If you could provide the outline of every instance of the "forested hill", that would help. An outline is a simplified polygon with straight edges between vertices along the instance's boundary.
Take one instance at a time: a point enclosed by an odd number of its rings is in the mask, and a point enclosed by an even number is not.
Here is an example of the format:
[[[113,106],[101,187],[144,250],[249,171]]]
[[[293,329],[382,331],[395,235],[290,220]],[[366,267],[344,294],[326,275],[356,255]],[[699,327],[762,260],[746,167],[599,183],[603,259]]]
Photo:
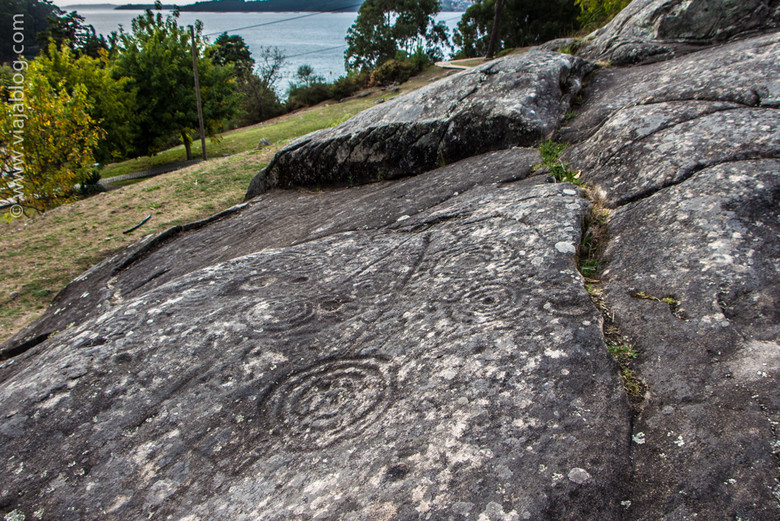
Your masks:
[[[200,11],[219,12],[280,12],[311,11],[315,12],[324,11],[357,11],[362,3],[362,0],[258,0],[254,1],[234,0],[216,0],[212,1],[205,1],[179,7],[182,12],[187,11],[196,12]],[[441,0],[442,11],[463,11],[474,2],[468,0]],[[117,7],[122,10],[130,10],[151,9],[153,5],[139,4],[130,4]]]

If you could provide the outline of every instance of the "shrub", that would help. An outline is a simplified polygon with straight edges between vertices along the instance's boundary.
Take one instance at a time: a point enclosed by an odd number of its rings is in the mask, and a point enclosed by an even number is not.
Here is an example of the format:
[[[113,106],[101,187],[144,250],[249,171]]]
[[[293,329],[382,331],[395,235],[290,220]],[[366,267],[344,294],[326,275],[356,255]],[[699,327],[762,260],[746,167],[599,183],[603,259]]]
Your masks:
[[[287,103],[288,110],[295,110],[301,108],[315,105],[333,97],[331,86],[323,82],[317,82],[309,85],[294,85],[290,87]]]
[[[391,59],[375,69],[370,74],[369,84],[373,86],[387,85],[393,83],[402,83],[421,71],[423,67],[417,62],[413,60],[403,60]]]

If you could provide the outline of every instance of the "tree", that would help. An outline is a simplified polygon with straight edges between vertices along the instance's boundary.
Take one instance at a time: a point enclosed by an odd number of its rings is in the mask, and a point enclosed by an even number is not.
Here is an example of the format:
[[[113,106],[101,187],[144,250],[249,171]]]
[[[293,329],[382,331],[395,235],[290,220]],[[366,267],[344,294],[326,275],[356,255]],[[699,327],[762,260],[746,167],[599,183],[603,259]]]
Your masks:
[[[303,87],[310,87],[315,84],[321,84],[325,83],[324,77],[314,74],[314,70],[312,66],[308,64],[304,64],[299,67],[295,76],[296,84]]]
[[[38,57],[34,62],[37,73],[43,76],[50,85],[57,85],[73,96],[77,89],[84,89],[89,106],[88,110],[92,121],[104,131],[103,135],[95,152],[96,159],[101,162],[125,156],[131,151],[135,126],[136,99],[134,93],[128,90],[129,78],[123,77],[115,78],[113,74],[114,63],[107,59],[105,52],[97,59],[86,55],[76,56],[74,51],[66,43],[59,47],[51,42],[46,53]]]
[[[216,65],[232,66],[238,98],[238,117],[234,124],[242,126],[256,123],[284,113],[284,109],[276,91],[276,87],[285,58],[278,48],[260,48],[259,53],[260,62],[257,66],[250,50],[241,36],[222,33],[207,51],[208,55]]]
[[[168,145],[176,135],[184,145],[189,160],[192,156],[191,149],[192,138],[198,128],[198,119],[192,67],[190,32],[178,24],[178,11],[163,17],[158,1],[157,13],[149,10],[132,21],[132,33],[125,33],[122,29],[116,38],[116,58],[115,77],[130,77],[129,86],[135,90],[138,103],[137,117],[138,129],[134,142],[137,152],[143,154],[155,153]],[[204,54],[205,43],[202,37],[202,24],[198,21],[195,25],[197,53],[205,126],[208,135],[213,137],[224,128],[224,123],[234,115],[236,107],[235,84],[231,65],[223,66],[216,65]]]
[[[505,0],[496,0],[495,5],[495,11],[494,20],[491,29],[488,47],[486,54],[486,58],[492,58],[494,54],[497,41],[498,41],[498,30],[500,26],[501,16]]]
[[[440,9],[440,2],[436,0],[367,0],[361,5],[356,21],[347,32],[346,40],[348,45],[345,55],[345,62],[348,70],[368,70],[396,57],[399,51],[411,56],[418,47],[423,48],[429,59],[434,60],[443,57],[442,46],[449,46],[447,29],[443,22],[437,23],[433,17]]]
[[[59,13],[48,18],[49,25],[47,29],[39,33],[36,38],[38,42],[44,49],[48,49],[48,44],[53,41],[57,48],[65,45],[80,54],[84,54],[98,59],[101,49],[107,49],[107,42],[103,37],[97,35],[93,26],[88,24],[84,24],[85,18],[73,11],[69,13]]]
[[[497,47],[501,49],[540,44],[546,41],[569,34],[578,28],[577,18],[579,11],[573,0],[549,0],[545,2],[534,0],[506,0],[501,15],[497,35]],[[496,0],[479,0],[466,10],[455,31],[454,40],[460,49],[459,56],[467,57],[484,56],[488,51],[490,31],[495,15]]]
[[[49,25],[49,19],[64,12],[49,0],[3,0],[0,4],[0,26],[2,30],[2,36],[0,40],[0,62],[15,60],[19,54],[29,57],[34,57],[38,53],[39,47],[36,43],[36,36],[42,31],[46,30]],[[17,30],[23,35],[23,41],[15,41]]]
[[[287,110],[295,110],[302,107],[311,106],[330,98],[332,94],[330,87],[325,81],[324,77],[314,74],[314,70],[311,65],[306,64],[299,66],[294,81],[291,85],[288,92],[287,105]]]
[[[284,54],[277,48],[261,48],[258,54],[258,60],[255,74],[249,75],[245,84],[239,87],[241,97],[242,124],[251,124],[269,119],[284,113],[285,109],[280,100],[277,91],[277,84],[281,76],[280,72],[285,60]]]
[[[75,198],[74,186],[85,181],[90,175],[94,161],[93,151],[97,145],[102,133],[90,116],[88,98],[84,88],[80,85],[70,93],[63,87],[52,85],[40,71],[39,65],[32,63],[27,76],[28,81],[24,101],[14,100],[0,104],[0,199],[14,201],[21,207],[41,212]]]
[[[601,26],[605,23],[610,20],[631,2],[631,0],[575,0],[575,3],[580,7],[581,11],[579,19],[584,28],[594,29]]]
[[[207,50],[207,54],[212,60],[214,64],[222,66],[229,65],[233,65],[234,74],[237,78],[242,79],[253,73],[255,62],[251,55],[251,52],[242,37],[238,35],[227,35],[227,33],[222,33],[215,41],[213,45]]]

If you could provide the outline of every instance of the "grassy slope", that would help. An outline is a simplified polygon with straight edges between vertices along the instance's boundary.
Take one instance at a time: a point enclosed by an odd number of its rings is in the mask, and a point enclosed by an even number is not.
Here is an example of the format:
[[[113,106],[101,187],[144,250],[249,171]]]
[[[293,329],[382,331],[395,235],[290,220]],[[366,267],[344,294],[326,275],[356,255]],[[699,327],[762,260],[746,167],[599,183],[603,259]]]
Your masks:
[[[240,202],[252,177],[265,165],[285,141],[318,129],[334,125],[375,104],[377,98],[388,98],[396,93],[377,91],[368,96],[337,104],[323,105],[293,113],[264,123],[224,134],[218,144],[207,145],[211,160],[174,172],[149,179],[55,209],[35,219],[0,224],[3,239],[0,251],[0,343],[42,314],[56,293],[87,268],[150,233],[159,232],[171,226],[203,218]],[[185,159],[183,147],[177,147],[150,158],[142,158],[107,166],[102,173],[105,178]],[[432,77],[443,75],[441,71],[433,70],[414,78],[402,86],[400,93],[424,86]],[[153,216],[142,228],[127,235],[121,233],[139,222],[148,215]],[[275,144],[260,151],[254,149],[263,137]],[[193,154],[200,154],[198,145]]]

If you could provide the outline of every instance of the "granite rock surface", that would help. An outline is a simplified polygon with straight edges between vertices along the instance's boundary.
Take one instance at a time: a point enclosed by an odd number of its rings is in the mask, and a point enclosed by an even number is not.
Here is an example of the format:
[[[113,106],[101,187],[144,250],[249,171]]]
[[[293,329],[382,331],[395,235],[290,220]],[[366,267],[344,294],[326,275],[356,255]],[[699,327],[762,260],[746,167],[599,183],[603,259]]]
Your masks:
[[[618,37],[661,43],[670,50],[650,54],[667,61],[598,69],[581,82],[589,63],[540,49],[440,81],[288,147],[253,181],[247,202],[211,218],[147,237],[71,282],[41,319],[0,347],[0,515],[3,519],[344,520],[776,520],[780,511],[780,302],[780,139],[778,133],[778,35],[772,31],[777,2],[636,1],[616,21]],[[570,146],[561,159],[585,186],[554,182],[531,147],[551,133]],[[621,368],[609,352],[628,345],[637,357]],[[579,274],[589,250],[600,268]],[[387,148],[360,149],[369,137]],[[740,6],[764,13],[762,25]],[[385,180],[345,189],[349,177],[356,182]],[[642,386],[631,391],[628,367]],[[701,17],[720,12],[714,25]]]
[[[654,61],[660,61],[698,50],[705,46],[753,35],[760,32],[775,31],[780,25],[780,4],[774,0],[634,0],[609,23],[586,38],[584,44],[577,54],[586,59],[594,61],[607,61],[614,65],[623,65]]]
[[[368,229],[334,230],[287,247],[272,247],[200,268],[137,292],[4,364],[2,382],[4,482],[0,504],[28,515],[56,519],[354,519],[581,519],[582,514],[617,520],[622,507],[613,492],[623,489],[628,475],[628,406],[600,333],[599,318],[573,262],[587,203],[572,185],[550,184],[545,175],[514,181],[539,159],[535,151],[510,151],[482,159],[514,162],[506,178],[491,170],[479,184],[436,198],[418,212],[404,207]],[[414,185],[457,176],[458,165],[385,188],[403,197],[413,194]],[[160,247],[171,254],[183,245],[174,240]],[[374,187],[364,187],[367,202],[377,194]],[[340,200],[344,191],[315,196]],[[267,207],[274,193],[253,205]],[[149,273],[141,264],[127,269]],[[363,209],[352,204],[355,218]]]
[[[602,279],[605,305],[622,335],[641,353],[636,365],[648,390],[634,424],[632,519],[723,519],[772,519],[777,517],[780,494],[777,425],[780,415],[777,375],[780,368],[780,285],[780,133],[780,98],[778,89],[780,42],[776,33],[726,44],[662,63],[600,71],[588,82],[578,116],[558,132],[561,138],[574,144],[563,155],[606,207],[613,209],[607,228],[602,261],[607,267]]]

